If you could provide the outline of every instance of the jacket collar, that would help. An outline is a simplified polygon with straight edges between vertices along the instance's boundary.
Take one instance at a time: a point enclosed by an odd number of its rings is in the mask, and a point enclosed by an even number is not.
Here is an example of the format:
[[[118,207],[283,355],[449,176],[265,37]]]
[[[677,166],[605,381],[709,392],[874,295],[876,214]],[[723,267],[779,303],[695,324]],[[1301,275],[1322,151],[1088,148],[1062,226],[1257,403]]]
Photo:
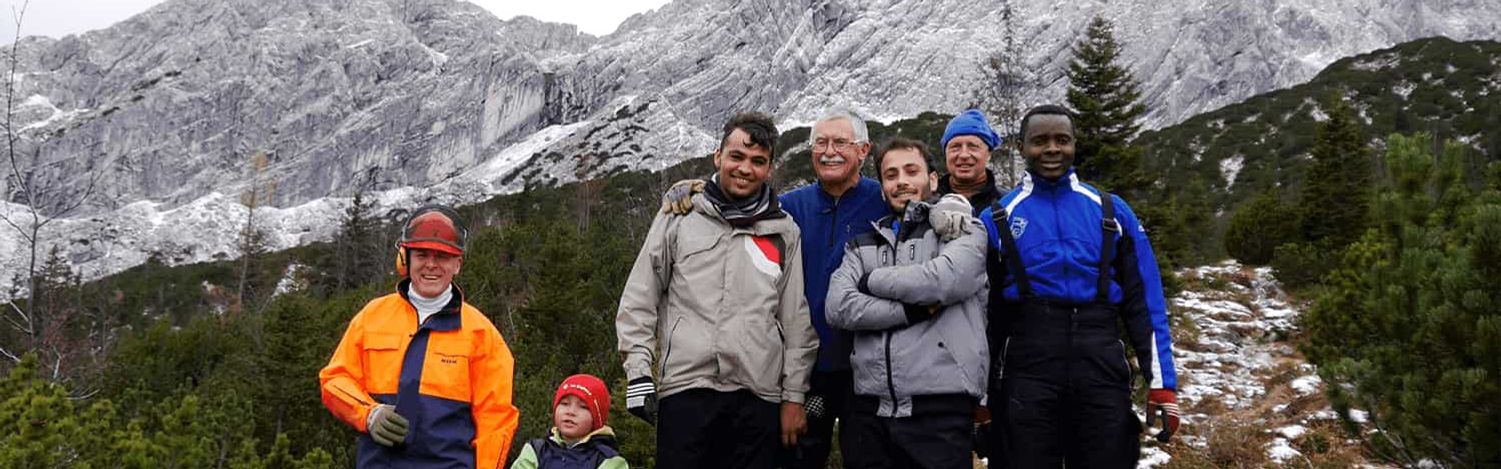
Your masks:
[[[996,185],[998,181],[995,174],[991,169],[986,168],[987,182],[980,191],[968,197],[970,200],[981,199],[987,195],[998,196],[1000,195]],[[946,174],[939,179],[938,188],[936,193],[941,195],[955,192],[952,187],[951,180],[952,175]]]
[[[592,439],[603,439],[605,438],[614,439],[613,429],[609,425],[605,425],[600,428],[593,431],[581,438],[577,441],[570,443],[562,436],[559,429],[555,426],[551,428],[550,437],[554,442],[562,446],[569,447],[576,447],[584,444],[588,442]]]
[[[420,326],[430,329],[440,331],[458,330],[462,327],[461,310],[464,303],[464,293],[457,283],[451,284],[453,291],[452,299],[447,304]],[[398,283],[396,290],[406,304],[415,310],[407,293],[410,287],[411,278],[404,278]]]
[[[874,191],[878,193],[880,189],[879,183],[873,179],[860,175],[857,184],[850,188],[843,194],[837,198],[825,191],[820,183],[816,181],[813,183],[815,187],[815,191],[818,195],[820,201],[825,205],[833,205],[836,201],[849,198],[853,195],[863,192],[870,191]]]
[[[1023,181],[1023,185],[1045,190],[1053,190],[1062,187],[1066,187],[1074,185],[1078,183],[1078,177],[1074,167],[1070,167],[1065,174],[1061,176],[1055,181],[1051,181],[1043,177],[1030,169],[1027,170],[1027,176]]]

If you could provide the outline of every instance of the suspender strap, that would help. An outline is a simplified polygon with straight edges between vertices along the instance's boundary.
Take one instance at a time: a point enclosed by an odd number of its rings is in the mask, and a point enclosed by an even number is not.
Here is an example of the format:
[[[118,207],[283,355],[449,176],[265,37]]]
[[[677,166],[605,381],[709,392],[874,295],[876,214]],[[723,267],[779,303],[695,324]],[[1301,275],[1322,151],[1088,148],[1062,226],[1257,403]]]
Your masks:
[[[1102,211],[1101,252],[1099,258],[1096,303],[1109,303],[1110,270],[1115,256],[1116,241],[1115,236],[1122,233],[1121,226],[1115,218],[1113,203],[1113,197],[1109,192],[1100,191]]]
[[[1004,251],[1003,255],[1005,266],[1015,280],[1020,298],[1028,301],[1034,297],[1034,293],[1022,262],[1020,254],[1010,228],[1009,215],[1005,208],[1000,205],[1000,201],[998,200],[992,205],[992,223],[997,229]]]

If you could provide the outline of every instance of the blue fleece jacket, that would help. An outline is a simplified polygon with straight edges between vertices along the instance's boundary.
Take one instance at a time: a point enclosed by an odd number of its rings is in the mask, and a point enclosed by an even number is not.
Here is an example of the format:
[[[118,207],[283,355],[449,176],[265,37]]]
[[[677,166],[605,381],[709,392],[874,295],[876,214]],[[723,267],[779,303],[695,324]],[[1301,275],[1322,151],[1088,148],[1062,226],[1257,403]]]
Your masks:
[[[824,372],[849,369],[850,343],[845,333],[831,328],[825,318],[825,301],[831,276],[839,267],[843,259],[845,245],[857,235],[872,229],[871,223],[891,212],[881,196],[880,184],[873,179],[862,177],[860,182],[837,199],[831,196],[816,183],[805,185],[779,196],[780,207],[793,218],[801,233],[805,289],[805,293],[813,324],[821,342],[815,371]]]

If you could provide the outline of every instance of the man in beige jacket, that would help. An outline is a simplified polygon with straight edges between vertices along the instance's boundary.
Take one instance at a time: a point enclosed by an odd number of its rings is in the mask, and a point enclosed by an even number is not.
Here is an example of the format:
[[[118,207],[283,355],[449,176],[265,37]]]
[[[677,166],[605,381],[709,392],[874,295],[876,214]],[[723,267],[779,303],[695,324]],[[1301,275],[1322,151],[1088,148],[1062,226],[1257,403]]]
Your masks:
[[[773,164],[777,132],[769,117],[756,113],[739,114],[724,126],[721,144],[714,154],[715,172],[701,193],[692,195],[693,212],[685,216],[657,214],[624,288],[616,321],[618,344],[628,379],[627,410],[658,426],[656,463],[658,468],[738,467],[767,469],[777,464],[778,444],[791,445],[806,428],[803,403],[818,344],[804,298],[799,230],[793,220],[784,213],[767,183]]]

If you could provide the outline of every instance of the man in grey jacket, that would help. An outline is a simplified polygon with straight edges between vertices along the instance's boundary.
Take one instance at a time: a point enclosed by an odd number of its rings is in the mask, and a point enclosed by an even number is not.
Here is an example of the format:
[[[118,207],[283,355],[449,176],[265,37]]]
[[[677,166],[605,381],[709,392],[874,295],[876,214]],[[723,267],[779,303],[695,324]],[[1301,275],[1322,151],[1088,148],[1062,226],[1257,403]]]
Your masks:
[[[777,132],[769,117],[755,113],[737,115],[724,127],[719,149],[714,154],[716,173],[692,199],[693,211],[687,215],[657,214],[622,292],[616,323],[618,344],[627,377],[627,411],[657,425],[657,468],[743,467],[768,468],[775,466],[779,447],[793,443],[806,427],[803,404],[818,345],[804,298],[799,228],[782,210],[766,182],[771,171]]]
[[[842,426],[841,444],[846,464],[856,468],[895,467],[970,468],[972,415],[984,394],[988,352],[985,331],[985,231],[973,218],[943,216],[945,212],[972,213],[963,196],[949,196],[931,205],[927,201],[938,184],[928,151],[921,142],[895,138],[877,154],[877,168],[884,196],[893,213],[875,223],[875,230],[858,236],[847,246],[842,265],[832,276],[827,302],[829,324],[854,333],[854,400],[849,421]],[[934,225],[958,221],[967,224],[943,230],[955,236],[946,242],[934,230]]]

